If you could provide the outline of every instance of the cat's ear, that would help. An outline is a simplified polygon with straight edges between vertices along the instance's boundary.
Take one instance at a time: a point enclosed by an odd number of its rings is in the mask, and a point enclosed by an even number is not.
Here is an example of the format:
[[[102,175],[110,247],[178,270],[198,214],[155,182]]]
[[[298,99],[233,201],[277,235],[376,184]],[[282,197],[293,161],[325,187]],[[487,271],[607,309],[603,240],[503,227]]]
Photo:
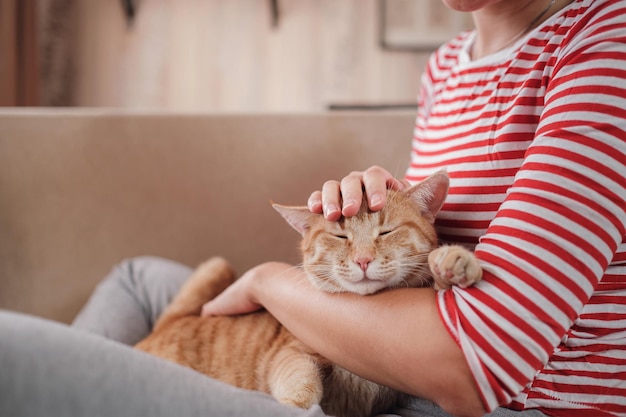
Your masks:
[[[310,230],[311,226],[321,215],[313,213],[306,207],[294,206],[285,206],[277,204],[272,204],[273,208],[278,211],[285,220],[297,231],[303,236]]]
[[[449,182],[448,174],[444,169],[431,175],[424,180],[404,192],[413,199],[422,209],[422,214],[432,223],[434,223],[435,217],[443,205],[448,194]]]

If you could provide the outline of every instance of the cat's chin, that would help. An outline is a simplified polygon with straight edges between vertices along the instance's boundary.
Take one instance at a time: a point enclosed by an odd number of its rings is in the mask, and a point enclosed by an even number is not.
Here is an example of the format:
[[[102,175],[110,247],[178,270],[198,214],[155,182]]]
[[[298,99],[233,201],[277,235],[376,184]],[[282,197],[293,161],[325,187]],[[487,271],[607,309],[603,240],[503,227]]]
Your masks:
[[[385,283],[377,280],[373,280],[365,278],[357,283],[356,284],[357,288],[352,292],[362,295],[367,295],[375,293],[389,286]]]
[[[360,295],[367,295],[375,293],[390,286],[389,282],[363,277],[362,279],[355,281],[342,281],[340,284],[332,281],[320,280],[312,277],[311,281],[316,288],[322,291],[330,293],[340,293],[345,292],[354,293]]]
[[[367,295],[375,293],[385,288],[389,287],[389,283],[386,281],[364,277],[357,281],[353,282],[343,283],[343,291],[349,292],[361,295]]]

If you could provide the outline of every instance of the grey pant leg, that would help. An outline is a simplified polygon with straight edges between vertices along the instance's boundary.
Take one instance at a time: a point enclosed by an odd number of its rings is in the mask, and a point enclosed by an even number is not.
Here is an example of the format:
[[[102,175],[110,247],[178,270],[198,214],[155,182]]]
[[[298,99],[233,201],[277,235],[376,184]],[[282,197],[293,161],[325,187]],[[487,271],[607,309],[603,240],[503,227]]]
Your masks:
[[[218,382],[192,370],[157,358],[124,345],[59,323],[0,310],[0,416],[23,417],[109,417],[113,416],[154,417],[242,416],[305,417],[325,416],[319,407],[303,410],[279,404],[269,396],[258,392],[245,391]]]
[[[430,401],[415,397],[411,397],[401,406],[394,410],[389,414],[383,414],[376,417],[453,417],[438,406]],[[499,407],[491,413],[485,415],[484,417],[545,417],[544,414],[536,410],[520,411],[516,411],[501,407]]]
[[[138,257],[124,261],[115,267],[110,273],[97,287],[84,307],[74,320],[72,326],[127,344],[133,345],[148,335],[155,322],[193,270],[182,264],[156,257]]]

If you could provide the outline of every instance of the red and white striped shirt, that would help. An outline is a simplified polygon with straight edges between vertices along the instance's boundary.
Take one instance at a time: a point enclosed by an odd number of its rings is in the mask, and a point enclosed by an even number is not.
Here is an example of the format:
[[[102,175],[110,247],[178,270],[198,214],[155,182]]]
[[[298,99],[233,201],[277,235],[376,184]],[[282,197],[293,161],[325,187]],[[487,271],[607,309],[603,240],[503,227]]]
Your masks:
[[[468,55],[475,32],[464,33],[441,48],[432,56],[423,78],[408,181],[418,181],[435,171],[446,167],[452,181],[448,198],[436,221],[442,240],[464,243],[474,248],[484,270],[484,280],[469,289],[454,288],[439,293],[439,311],[450,332],[463,351],[489,411],[502,404],[515,409],[538,409],[549,416],[626,416],[626,0],[577,0],[544,22],[512,47],[472,62]]]

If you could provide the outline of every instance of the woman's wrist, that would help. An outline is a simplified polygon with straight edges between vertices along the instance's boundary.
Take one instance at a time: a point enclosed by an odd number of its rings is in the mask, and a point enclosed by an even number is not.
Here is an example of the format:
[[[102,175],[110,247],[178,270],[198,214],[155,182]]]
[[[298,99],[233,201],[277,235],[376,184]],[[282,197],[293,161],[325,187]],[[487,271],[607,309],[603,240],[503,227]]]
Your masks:
[[[202,311],[202,316],[221,315],[234,315],[250,313],[263,308],[267,302],[271,302],[274,291],[279,291],[284,290],[286,286],[276,282],[283,279],[288,279],[291,275],[287,274],[290,270],[294,270],[293,266],[287,264],[276,262],[268,262],[253,268],[245,273],[233,284],[227,288],[218,296],[204,305]]]
[[[265,307],[270,303],[274,297],[289,287],[284,284],[292,279],[292,272],[300,271],[297,267],[281,262],[266,262],[248,271],[242,278],[247,280],[248,292],[250,299],[254,302]]]

